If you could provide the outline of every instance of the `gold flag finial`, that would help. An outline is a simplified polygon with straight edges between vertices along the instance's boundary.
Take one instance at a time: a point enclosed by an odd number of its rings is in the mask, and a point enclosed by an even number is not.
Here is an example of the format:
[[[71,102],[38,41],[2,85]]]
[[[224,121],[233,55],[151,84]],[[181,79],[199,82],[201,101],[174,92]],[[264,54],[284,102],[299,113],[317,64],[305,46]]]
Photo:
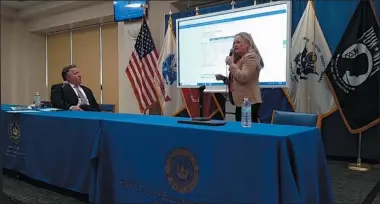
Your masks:
[[[237,1],[233,0],[231,2],[231,6],[233,10],[235,7],[236,2]]]
[[[197,6],[195,10],[196,11],[195,15],[199,15],[199,7]]]
[[[172,11],[170,9],[169,14],[169,24],[173,23],[172,22]]]

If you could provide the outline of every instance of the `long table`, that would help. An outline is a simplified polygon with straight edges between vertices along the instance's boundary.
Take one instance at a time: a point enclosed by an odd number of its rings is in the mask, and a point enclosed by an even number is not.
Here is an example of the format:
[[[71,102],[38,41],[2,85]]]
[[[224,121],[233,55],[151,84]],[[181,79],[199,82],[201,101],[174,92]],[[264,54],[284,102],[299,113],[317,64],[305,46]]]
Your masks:
[[[7,169],[14,170],[24,174],[31,178],[50,184],[82,193],[90,193],[91,177],[93,170],[90,158],[95,144],[99,140],[100,122],[100,117],[96,118],[96,115],[86,113],[66,112],[40,112],[38,113],[24,113],[18,114],[7,113],[3,114],[2,137],[8,139],[3,162],[3,167]]]
[[[198,126],[177,123],[178,118],[157,116],[149,116],[126,114],[96,113],[63,111],[53,112],[23,113],[19,114],[3,113],[2,140],[8,143],[2,167],[21,172],[34,179],[83,193],[88,193],[92,202],[97,203],[196,203],[214,202],[241,203],[333,203],[331,185],[322,142],[318,128],[273,125],[269,124],[254,124],[252,128],[242,128],[238,122],[230,122],[225,126],[216,127]],[[15,129],[21,130],[18,134]]]

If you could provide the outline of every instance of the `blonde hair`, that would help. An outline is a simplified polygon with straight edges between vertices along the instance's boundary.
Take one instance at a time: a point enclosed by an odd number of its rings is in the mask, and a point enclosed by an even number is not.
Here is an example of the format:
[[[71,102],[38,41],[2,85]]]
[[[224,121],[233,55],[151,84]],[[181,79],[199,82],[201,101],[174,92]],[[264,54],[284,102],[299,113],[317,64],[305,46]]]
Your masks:
[[[264,63],[259,51],[255,43],[254,42],[252,37],[251,34],[245,32],[241,32],[237,34],[236,33],[235,37],[240,37],[249,45],[248,52],[254,52],[259,56],[260,60],[260,68],[262,68],[264,67]]]

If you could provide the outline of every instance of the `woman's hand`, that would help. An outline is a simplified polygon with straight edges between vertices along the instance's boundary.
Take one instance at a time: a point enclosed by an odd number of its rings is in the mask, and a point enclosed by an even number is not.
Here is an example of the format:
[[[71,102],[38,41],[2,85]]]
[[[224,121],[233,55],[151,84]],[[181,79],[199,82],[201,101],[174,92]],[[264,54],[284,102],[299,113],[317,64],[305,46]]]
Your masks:
[[[232,63],[233,65],[234,60],[233,56],[227,56],[225,60],[225,61],[227,65],[231,66]]]
[[[234,71],[235,71],[236,67],[231,65],[229,67],[229,72],[231,72],[232,76]]]
[[[83,111],[80,107],[79,105],[75,106],[71,106],[70,109],[71,110],[79,111]]]
[[[221,81],[225,79],[226,77],[220,74],[216,74],[216,76],[215,74],[216,80]]]

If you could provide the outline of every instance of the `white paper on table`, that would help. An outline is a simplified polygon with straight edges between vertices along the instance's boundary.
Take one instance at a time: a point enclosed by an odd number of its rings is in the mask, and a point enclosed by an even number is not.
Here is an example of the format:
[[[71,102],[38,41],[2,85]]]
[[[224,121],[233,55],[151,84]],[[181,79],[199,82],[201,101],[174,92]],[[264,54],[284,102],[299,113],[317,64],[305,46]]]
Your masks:
[[[32,109],[32,107],[26,106],[14,106],[16,107],[11,107],[11,110],[27,110]]]
[[[59,111],[63,109],[53,108],[45,108],[43,109],[39,109],[37,110],[45,112],[54,111]]]
[[[33,110],[11,110],[9,111],[5,111],[8,113],[30,113],[39,112],[41,111]]]

